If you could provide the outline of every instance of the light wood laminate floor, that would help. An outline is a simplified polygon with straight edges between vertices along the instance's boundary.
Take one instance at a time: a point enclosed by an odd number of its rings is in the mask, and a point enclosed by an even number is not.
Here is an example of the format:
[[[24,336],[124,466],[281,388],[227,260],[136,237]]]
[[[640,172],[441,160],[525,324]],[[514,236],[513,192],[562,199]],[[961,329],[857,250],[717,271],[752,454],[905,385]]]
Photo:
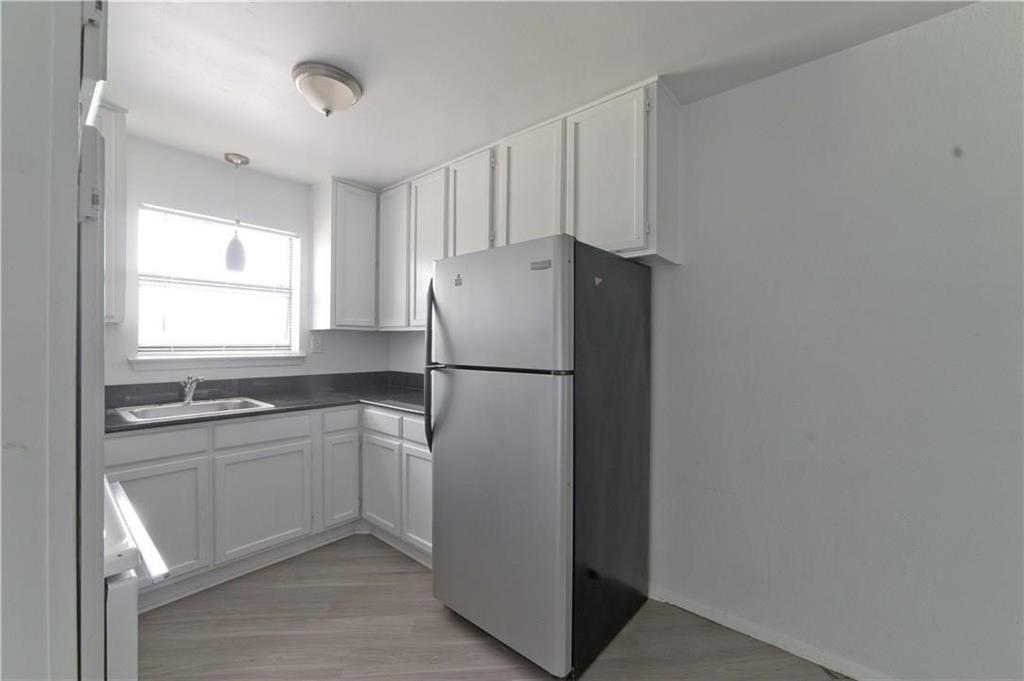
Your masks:
[[[140,677],[153,681],[281,679],[318,679],[424,681],[510,681],[552,678],[448,610],[432,598],[430,571],[373,537],[358,534],[146,613],[140,617]],[[585,674],[583,680],[828,681],[830,675],[816,665],[672,606],[649,601]]]

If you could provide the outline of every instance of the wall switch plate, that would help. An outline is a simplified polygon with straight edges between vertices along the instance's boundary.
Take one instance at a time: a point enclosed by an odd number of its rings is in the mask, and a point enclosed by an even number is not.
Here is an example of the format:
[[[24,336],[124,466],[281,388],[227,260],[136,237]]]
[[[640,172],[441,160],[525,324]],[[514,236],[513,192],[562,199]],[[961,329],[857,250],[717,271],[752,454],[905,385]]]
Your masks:
[[[311,333],[311,352],[314,354],[319,354],[323,352],[323,339],[322,335],[314,332],[315,333]]]

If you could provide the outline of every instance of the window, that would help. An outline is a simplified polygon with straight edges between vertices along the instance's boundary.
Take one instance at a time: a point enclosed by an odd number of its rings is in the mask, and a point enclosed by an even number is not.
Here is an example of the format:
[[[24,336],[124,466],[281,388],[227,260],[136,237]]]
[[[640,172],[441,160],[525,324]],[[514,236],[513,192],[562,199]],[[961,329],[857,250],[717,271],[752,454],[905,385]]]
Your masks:
[[[140,208],[138,225],[139,355],[255,355],[291,352],[297,349],[298,272],[299,240],[294,234],[247,224],[236,226],[233,222],[146,206]],[[245,270],[229,272],[225,263],[226,247],[236,231],[245,249]]]

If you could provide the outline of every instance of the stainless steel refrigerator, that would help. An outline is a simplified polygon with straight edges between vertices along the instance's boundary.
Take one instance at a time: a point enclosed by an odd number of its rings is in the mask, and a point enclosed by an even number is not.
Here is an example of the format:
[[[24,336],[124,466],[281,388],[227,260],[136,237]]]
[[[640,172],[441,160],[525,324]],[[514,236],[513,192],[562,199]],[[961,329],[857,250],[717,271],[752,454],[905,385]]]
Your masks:
[[[434,460],[433,595],[451,609],[557,677],[581,673],[646,600],[648,578],[650,407],[650,269],[562,235],[436,261],[427,323],[426,426]]]

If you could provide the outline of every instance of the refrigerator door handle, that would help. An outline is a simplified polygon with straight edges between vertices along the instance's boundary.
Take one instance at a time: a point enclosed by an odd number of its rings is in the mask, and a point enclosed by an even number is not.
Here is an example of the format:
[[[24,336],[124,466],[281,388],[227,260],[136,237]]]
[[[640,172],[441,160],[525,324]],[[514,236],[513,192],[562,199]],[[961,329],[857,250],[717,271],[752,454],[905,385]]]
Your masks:
[[[433,362],[433,321],[435,302],[433,279],[431,279],[428,285],[426,296],[426,324],[424,386],[424,423],[425,437],[428,449],[432,451],[433,433],[432,400],[432,372],[443,367]]]

